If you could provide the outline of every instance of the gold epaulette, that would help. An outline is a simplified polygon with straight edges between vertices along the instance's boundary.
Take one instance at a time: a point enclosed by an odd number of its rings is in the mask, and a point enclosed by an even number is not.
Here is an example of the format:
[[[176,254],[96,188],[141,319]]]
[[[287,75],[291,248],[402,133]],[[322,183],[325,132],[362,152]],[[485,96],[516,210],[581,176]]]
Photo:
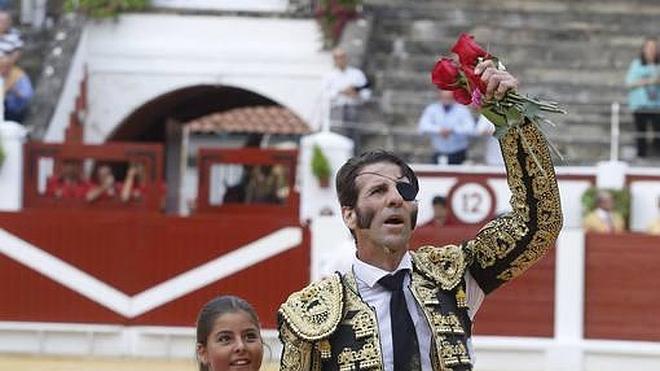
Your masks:
[[[452,290],[460,283],[465,271],[467,264],[463,250],[459,246],[453,245],[446,245],[441,247],[429,246],[425,246],[418,249],[417,252],[412,252],[413,261],[416,267],[425,275],[437,282],[443,290]]]
[[[279,312],[281,316],[295,334],[304,340],[313,341],[327,337],[335,331],[342,318],[344,293],[340,276],[338,273],[311,284],[303,289],[290,295],[286,302],[281,305]]]

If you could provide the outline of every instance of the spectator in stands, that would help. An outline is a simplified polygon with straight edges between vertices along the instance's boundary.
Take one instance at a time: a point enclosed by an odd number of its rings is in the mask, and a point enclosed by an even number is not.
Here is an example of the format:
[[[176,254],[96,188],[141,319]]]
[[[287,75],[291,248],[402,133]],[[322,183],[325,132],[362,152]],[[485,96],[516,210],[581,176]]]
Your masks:
[[[647,127],[654,133],[653,147],[656,151],[660,150],[660,52],[658,49],[657,40],[653,38],[647,38],[644,42],[641,51],[640,56],[631,62],[626,78],[626,85],[629,91],[628,101],[629,107],[633,113],[637,134],[637,153],[640,158],[647,157],[647,142],[646,137]]]
[[[46,187],[46,196],[62,199],[84,199],[88,186],[82,179],[80,175],[80,164],[74,161],[69,160],[65,160],[58,175],[49,177]]]
[[[493,166],[504,166],[504,161],[499,142],[494,136],[495,128],[494,124],[488,120],[485,116],[481,115],[478,120],[475,131],[476,131],[476,135],[483,137],[485,140],[485,146],[483,163]]]
[[[21,51],[24,45],[20,32],[11,26],[13,24],[10,13],[4,10],[0,10],[0,51],[10,59],[12,66],[16,64],[21,55]]]
[[[334,69],[326,79],[325,84],[325,88],[326,92],[329,96],[331,104],[331,117],[336,120],[340,121],[347,134],[354,142],[354,149],[358,154],[361,146],[359,127],[357,127],[358,115],[359,107],[371,97],[370,83],[362,70],[348,65],[348,56],[344,49],[338,47],[333,50]]]
[[[100,165],[96,171],[96,176],[93,184],[86,194],[86,201],[91,202],[101,199],[112,199],[116,197],[118,193],[118,186],[116,182],[110,166],[108,165]]]
[[[455,102],[451,91],[439,91],[438,101],[435,102],[426,107],[418,123],[419,131],[422,134],[429,134],[431,138],[431,142],[434,152],[432,159],[432,163],[447,164],[461,164],[466,160],[469,141],[468,136],[473,134],[475,129],[475,124],[471,113],[468,108]]]
[[[620,233],[624,231],[625,227],[625,223],[623,217],[614,208],[614,199],[612,193],[606,190],[600,190],[597,195],[597,204],[596,209],[589,213],[583,220],[583,228],[585,232],[606,233]]]
[[[421,226],[422,227],[432,226],[433,227],[441,227],[447,224],[448,211],[447,206],[447,201],[445,197],[437,195],[432,200],[433,216],[432,220],[428,222]]]
[[[650,223],[647,229],[647,233],[654,235],[660,235],[660,197],[658,197],[657,202],[657,206],[658,214],[654,220]]]
[[[246,203],[282,203],[288,195],[288,186],[286,177],[284,175],[284,171],[282,167],[277,165],[272,166],[268,165],[266,166],[256,166],[252,169],[250,177],[246,187],[246,191],[245,199]]]
[[[214,371],[236,369],[251,371],[259,370],[263,357],[263,343],[260,331],[261,327],[255,310],[249,303],[239,297],[226,295],[215,298],[203,306],[198,316],[196,334],[196,352],[200,371]]]
[[[137,201],[141,201],[146,190],[145,183],[144,165],[139,163],[130,163],[125,179],[121,187],[120,198],[122,202]]]
[[[22,122],[27,112],[28,106],[34,94],[33,88],[30,80],[27,74],[19,67],[13,64],[10,56],[5,55],[0,52],[0,73],[4,81],[4,101],[5,119],[11,121]]]

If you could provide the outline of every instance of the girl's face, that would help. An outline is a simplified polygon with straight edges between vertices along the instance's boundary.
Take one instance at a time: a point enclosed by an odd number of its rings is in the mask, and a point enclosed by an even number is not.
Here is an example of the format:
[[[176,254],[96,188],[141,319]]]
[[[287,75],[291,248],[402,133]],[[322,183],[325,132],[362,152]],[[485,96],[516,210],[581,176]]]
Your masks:
[[[200,361],[212,371],[234,370],[257,371],[261,366],[263,354],[263,345],[258,327],[248,313],[240,310],[232,313],[226,313],[216,318],[212,329],[208,336],[206,345],[199,345],[197,350]]]
[[[657,52],[657,44],[655,41],[651,40],[647,40],[644,44],[643,51],[644,57],[646,61],[649,61],[654,60],[655,57]]]

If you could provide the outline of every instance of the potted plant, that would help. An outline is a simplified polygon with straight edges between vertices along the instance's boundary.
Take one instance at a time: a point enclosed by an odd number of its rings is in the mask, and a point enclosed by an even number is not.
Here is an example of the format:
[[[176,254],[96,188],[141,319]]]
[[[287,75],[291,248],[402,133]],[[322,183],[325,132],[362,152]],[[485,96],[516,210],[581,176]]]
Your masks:
[[[317,179],[321,188],[325,188],[329,187],[330,178],[331,172],[330,164],[327,158],[320,147],[318,145],[314,145],[313,150],[311,164],[311,169],[313,174]]]
[[[4,162],[5,157],[5,153],[2,144],[2,138],[0,138],[0,169],[1,169]]]
[[[319,0],[316,5],[314,14],[321,28],[324,38],[324,48],[329,49],[335,46],[339,41],[342,32],[347,23],[358,15],[358,10],[361,0]]]

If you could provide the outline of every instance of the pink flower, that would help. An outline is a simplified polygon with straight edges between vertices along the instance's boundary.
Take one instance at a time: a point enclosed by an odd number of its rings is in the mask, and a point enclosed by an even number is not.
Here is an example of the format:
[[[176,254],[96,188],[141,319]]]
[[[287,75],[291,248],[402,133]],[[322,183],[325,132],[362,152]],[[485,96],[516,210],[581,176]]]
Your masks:
[[[474,89],[472,92],[471,103],[475,108],[480,108],[482,103],[482,97],[481,93],[478,89]]]

